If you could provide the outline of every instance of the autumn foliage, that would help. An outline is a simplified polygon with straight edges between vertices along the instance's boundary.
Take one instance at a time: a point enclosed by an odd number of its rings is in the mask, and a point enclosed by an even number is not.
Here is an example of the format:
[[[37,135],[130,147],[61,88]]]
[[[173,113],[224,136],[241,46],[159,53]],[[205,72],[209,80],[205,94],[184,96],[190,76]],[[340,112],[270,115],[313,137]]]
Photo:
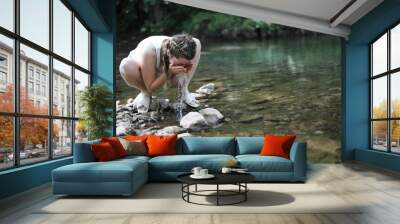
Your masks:
[[[20,145],[21,149],[24,149],[26,145],[30,145],[43,144],[47,143],[48,131],[48,118],[43,118],[21,117],[20,120]],[[48,115],[48,108],[47,104],[34,105],[34,103],[30,100],[25,88],[21,87],[20,90],[20,110],[22,114]],[[0,148],[13,148],[13,116],[0,116]],[[5,93],[0,93],[0,111],[5,112],[13,112],[14,102],[13,90],[13,86],[9,85],[7,88]],[[53,138],[58,137],[59,133],[59,128],[55,124],[53,127]]]
[[[382,138],[386,139],[387,133],[387,122],[385,121],[375,121],[373,127],[374,138]],[[387,100],[383,101],[377,106],[373,108],[373,118],[387,118]],[[392,133],[392,141],[398,141],[400,137],[400,122],[398,121],[392,121],[391,125]],[[396,99],[392,101],[391,108],[391,117],[394,117],[399,118],[400,116],[400,101]]]

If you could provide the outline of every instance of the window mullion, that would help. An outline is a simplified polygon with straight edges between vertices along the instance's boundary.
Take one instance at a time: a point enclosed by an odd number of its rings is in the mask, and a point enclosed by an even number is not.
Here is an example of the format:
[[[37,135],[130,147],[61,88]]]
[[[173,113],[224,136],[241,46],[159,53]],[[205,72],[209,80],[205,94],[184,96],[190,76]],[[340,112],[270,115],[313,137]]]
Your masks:
[[[20,46],[19,39],[15,37],[14,42],[14,79],[14,112],[19,115],[20,109],[19,101],[20,99]],[[20,147],[20,118],[14,115],[14,127],[13,131],[14,131],[13,135],[14,143],[14,166],[20,166],[20,155],[19,151]],[[20,20],[19,17],[20,0],[14,0],[14,29],[17,35],[19,35]]]
[[[72,69],[71,74],[71,88],[72,94],[71,117],[75,118],[75,70],[75,23],[74,19],[75,17],[75,13],[76,12],[72,11],[71,19],[72,27],[71,31],[72,29],[71,36],[72,34],[71,43],[71,58],[73,65],[71,68]],[[74,120],[73,119],[72,124],[71,141],[71,145],[72,155],[74,154],[75,136],[75,131],[76,121]]]
[[[48,86],[48,96],[49,100],[48,101],[49,107],[48,112],[50,117],[48,120],[48,145],[49,159],[53,159],[53,121],[52,117],[53,113],[53,63],[53,59],[52,55],[49,55],[49,62],[48,81],[49,85]],[[50,52],[53,52],[53,0],[49,0],[49,48]]]
[[[388,148],[388,152],[391,152],[391,142],[392,144],[391,137],[391,125],[392,121],[390,120],[391,116],[391,73],[387,74],[387,103],[387,117],[389,118],[387,124],[387,132]],[[387,33],[387,71],[391,70],[390,69],[390,47],[391,49],[390,42],[390,29]]]

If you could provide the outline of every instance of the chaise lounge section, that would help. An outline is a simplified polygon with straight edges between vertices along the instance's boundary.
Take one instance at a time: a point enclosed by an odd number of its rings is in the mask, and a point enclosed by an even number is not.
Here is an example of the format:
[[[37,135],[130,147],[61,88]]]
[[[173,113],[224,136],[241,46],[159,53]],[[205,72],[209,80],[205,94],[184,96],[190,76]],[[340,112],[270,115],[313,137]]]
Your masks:
[[[198,166],[206,168],[213,172],[217,172],[231,160],[236,160],[241,167],[246,169],[256,177],[256,181],[265,182],[304,182],[306,178],[306,144],[301,142],[295,142],[292,146],[290,153],[290,159],[274,156],[259,156],[260,151],[263,145],[263,137],[183,137],[178,140],[176,146],[177,155],[159,156],[151,158],[146,156],[129,156],[116,160],[104,162],[96,162],[90,146],[100,141],[94,141],[75,144],[74,163],[69,165],[58,168],[52,171],[53,181],[53,194],[80,195],[132,195],[143,185],[149,181],[155,182],[168,181],[176,181],[176,177],[181,174],[190,172],[192,168]]]

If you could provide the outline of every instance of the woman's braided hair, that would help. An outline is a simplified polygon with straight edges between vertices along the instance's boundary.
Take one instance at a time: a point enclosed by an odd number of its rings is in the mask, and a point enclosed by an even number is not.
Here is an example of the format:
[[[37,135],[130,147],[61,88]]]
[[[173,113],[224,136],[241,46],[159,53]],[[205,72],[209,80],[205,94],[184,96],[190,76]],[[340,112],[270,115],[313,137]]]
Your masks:
[[[169,58],[173,56],[173,57],[180,58],[184,58],[189,60],[193,59],[196,53],[196,43],[192,37],[190,35],[186,34],[177,34],[168,39],[165,39],[162,44],[160,54],[160,70],[162,70],[165,74],[169,74],[168,72],[170,63]]]

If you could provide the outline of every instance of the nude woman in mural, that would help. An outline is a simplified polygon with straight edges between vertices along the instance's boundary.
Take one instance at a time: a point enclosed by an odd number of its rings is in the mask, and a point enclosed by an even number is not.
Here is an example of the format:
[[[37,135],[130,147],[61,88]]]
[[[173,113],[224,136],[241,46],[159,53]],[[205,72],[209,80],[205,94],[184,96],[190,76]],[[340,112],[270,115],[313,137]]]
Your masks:
[[[178,74],[180,79],[183,79],[182,86],[182,92],[183,102],[192,107],[198,107],[199,103],[195,98],[193,93],[190,93],[188,89],[189,84],[195,72],[199,62],[201,50],[201,44],[199,40],[186,34],[179,34],[171,37],[165,36],[151,36],[141,41],[134,50],[132,50],[128,56],[122,60],[119,67],[120,73],[123,78],[128,85],[141,91],[134,100],[134,104],[140,114],[148,111],[152,94],[169,80],[175,86],[178,82]]]

